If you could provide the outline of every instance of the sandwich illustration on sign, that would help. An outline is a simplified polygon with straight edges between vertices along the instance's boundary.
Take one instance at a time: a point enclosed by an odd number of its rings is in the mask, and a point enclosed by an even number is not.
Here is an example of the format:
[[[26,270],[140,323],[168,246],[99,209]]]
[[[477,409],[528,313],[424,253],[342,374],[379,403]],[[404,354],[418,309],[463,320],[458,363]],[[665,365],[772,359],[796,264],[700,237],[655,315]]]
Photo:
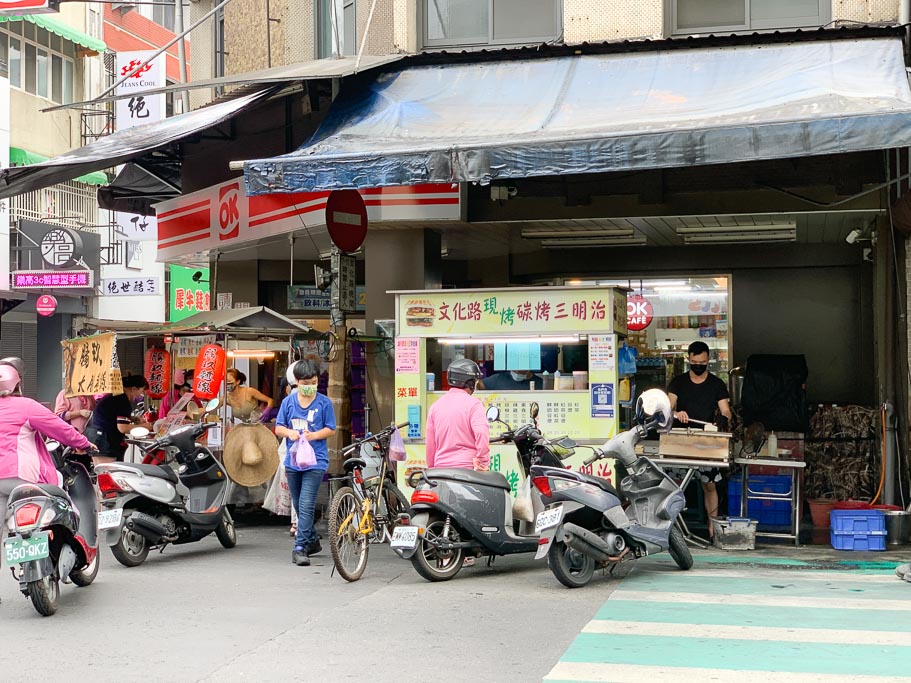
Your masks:
[[[406,327],[432,327],[434,322],[435,314],[435,310],[430,301],[426,299],[412,299],[407,302],[407,307],[405,319],[405,323]]]

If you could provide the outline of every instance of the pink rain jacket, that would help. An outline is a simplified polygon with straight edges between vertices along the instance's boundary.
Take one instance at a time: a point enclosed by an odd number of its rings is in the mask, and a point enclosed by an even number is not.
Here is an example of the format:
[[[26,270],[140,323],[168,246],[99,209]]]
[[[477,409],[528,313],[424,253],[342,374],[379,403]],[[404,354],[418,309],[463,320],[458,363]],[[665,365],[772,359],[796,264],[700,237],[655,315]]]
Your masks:
[[[63,445],[81,449],[89,448],[91,444],[84,436],[44,406],[29,398],[18,396],[0,397],[0,479],[19,478],[32,483],[50,483],[57,484],[59,480],[53,459],[44,445],[44,436],[57,440]]]
[[[489,435],[489,427],[482,402],[463,389],[451,388],[448,393],[433,404],[429,412],[426,427],[426,459],[428,467],[474,469],[474,459],[477,458],[482,469],[488,467],[490,458]]]

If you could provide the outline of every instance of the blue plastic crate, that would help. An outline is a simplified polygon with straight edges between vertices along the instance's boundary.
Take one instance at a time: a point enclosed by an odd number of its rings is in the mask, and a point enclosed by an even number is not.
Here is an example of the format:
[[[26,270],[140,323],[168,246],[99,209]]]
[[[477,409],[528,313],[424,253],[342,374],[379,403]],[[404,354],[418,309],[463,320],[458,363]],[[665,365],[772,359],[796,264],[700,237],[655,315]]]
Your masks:
[[[750,499],[747,511],[748,517],[758,521],[760,526],[776,526],[785,527],[791,525],[791,503],[786,500],[777,501],[767,500],[754,500]],[[791,475],[751,475],[749,479],[750,489],[755,492],[778,493],[786,494],[790,489],[791,485]],[[728,486],[728,516],[740,516],[741,488],[741,476],[737,475],[729,479]]]
[[[885,551],[886,547],[886,532],[873,532],[866,534],[859,534],[848,532],[842,532],[830,531],[830,541],[833,548],[837,550],[852,551]]]
[[[836,510],[830,511],[830,528],[833,533],[866,534],[886,534],[885,517],[882,510]]]

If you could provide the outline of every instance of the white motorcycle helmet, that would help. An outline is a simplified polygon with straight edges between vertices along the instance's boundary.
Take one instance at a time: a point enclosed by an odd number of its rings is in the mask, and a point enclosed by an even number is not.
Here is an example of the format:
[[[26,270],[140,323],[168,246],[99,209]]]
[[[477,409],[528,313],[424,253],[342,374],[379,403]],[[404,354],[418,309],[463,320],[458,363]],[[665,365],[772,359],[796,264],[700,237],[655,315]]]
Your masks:
[[[297,361],[295,361],[290,363],[287,369],[286,374],[286,379],[288,383],[292,388],[296,387],[298,381],[294,375],[293,371]]]
[[[658,420],[656,427],[659,431],[669,432],[673,424],[673,413],[668,395],[660,389],[648,389],[639,396],[636,405],[636,421],[640,424],[644,424],[654,419]]]

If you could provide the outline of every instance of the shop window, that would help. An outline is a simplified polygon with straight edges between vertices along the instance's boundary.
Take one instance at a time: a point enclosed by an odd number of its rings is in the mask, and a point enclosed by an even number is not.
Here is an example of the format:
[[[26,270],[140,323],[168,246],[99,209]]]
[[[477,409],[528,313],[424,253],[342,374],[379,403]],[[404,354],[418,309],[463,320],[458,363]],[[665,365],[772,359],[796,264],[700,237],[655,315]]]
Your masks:
[[[831,9],[829,0],[671,0],[672,33],[677,34],[706,33],[722,31],[744,31],[816,27],[823,26],[830,21]]]
[[[422,0],[423,43],[425,47],[441,47],[483,45],[508,45],[547,42],[559,39],[562,33],[562,3],[555,0]]]
[[[9,57],[7,36],[0,34],[0,75],[8,78],[9,74]]]
[[[75,64],[75,47],[73,43],[45,30],[23,21],[13,21],[4,25],[4,30],[0,32],[0,59],[6,53],[10,86],[61,104],[68,104],[74,102]],[[27,41],[13,36],[21,33]]]

